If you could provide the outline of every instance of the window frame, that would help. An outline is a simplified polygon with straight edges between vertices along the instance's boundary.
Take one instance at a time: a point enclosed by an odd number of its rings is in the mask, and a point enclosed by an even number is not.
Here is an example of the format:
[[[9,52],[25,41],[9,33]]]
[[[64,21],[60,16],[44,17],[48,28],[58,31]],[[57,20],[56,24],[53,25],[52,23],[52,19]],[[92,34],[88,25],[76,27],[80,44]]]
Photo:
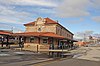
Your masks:
[[[34,43],[35,38],[34,37],[30,37],[30,43]]]
[[[42,40],[43,45],[44,44],[48,44],[48,38],[47,37],[43,37]],[[46,42],[43,41],[46,40]]]

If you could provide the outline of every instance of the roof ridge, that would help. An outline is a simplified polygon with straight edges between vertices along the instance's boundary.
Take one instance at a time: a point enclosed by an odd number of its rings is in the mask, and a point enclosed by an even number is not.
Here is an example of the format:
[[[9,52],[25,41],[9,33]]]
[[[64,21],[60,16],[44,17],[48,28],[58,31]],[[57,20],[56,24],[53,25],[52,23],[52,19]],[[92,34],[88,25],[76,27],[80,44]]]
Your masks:
[[[55,21],[50,18],[46,17],[48,18],[43,18],[46,19],[45,24],[57,24],[59,23]],[[33,24],[34,26],[36,21],[32,21],[34,22],[30,22],[23,25],[25,26]]]
[[[35,24],[36,21],[32,21],[34,22],[29,22],[25,24],[24,25],[24,26],[32,24]]]
[[[47,19],[53,22],[57,23],[59,23],[54,20],[51,20],[53,19],[46,17],[48,18],[43,18],[46,19],[47,22]]]

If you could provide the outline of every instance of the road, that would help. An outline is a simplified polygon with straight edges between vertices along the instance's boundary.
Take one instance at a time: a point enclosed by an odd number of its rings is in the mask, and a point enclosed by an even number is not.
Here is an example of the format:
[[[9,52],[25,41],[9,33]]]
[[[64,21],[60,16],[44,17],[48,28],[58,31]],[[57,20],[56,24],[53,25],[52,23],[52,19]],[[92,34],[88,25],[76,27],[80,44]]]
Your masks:
[[[0,50],[0,66],[100,66],[100,47],[81,47],[81,48],[71,51],[79,54],[79,55],[72,58],[67,58],[69,57],[62,59],[58,59],[50,61],[46,61],[45,60],[49,59],[48,58],[48,57],[46,58],[46,55],[43,54],[43,56],[41,53],[39,54],[31,52],[23,51],[16,51],[12,50],[8,49],[10,50],[6,49]],[[38,63],[36,63],[40,61],[45,61],[45,62]],[[80,54],[81,53],[83,54]]]
[[[85,55],[84,53],[82,56],[76,57],[76,59],[81,59],[93,61],[100,61],[100,47],[84,47],[81,49],[87,50]]]
[[[100,66],[100,62],[92,61],[85,60],[75,59],[69,59],[65,60],[52,63],[49,63],[45,65],[39,65],[42,66]]]
[[[100,47],[84,47],[80,48],[76,50],[74,50],[80,52],[81,49],[83,53],[84,50],[86,50],[85,54],[84,52],[83,55],[77,56],[73,58],[64,60],[57,60],[59,61],[55,60],[57,61],[46,62],[38,64],[32,65],[35,66],[100,66]]]

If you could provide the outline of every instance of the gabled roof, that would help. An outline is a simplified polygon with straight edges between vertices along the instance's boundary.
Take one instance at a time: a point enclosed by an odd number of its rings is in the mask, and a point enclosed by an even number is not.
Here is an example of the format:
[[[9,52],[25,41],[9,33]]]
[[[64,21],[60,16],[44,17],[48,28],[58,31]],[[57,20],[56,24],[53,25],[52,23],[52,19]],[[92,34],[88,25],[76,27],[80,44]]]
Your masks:
[[[31,25],[35,25],[35,20],[34,22],[30,22],[26,24],[24,24],[24,26]]]
[[[45,20],[45,24],[59,24],[57,22],[49,18],[44,18]],[[26,24],[23,25],[25,26],[31,25],[35,25],[35,23],[36,21],[32,22],[30,22]]]
[[[67,29],[57,22],[47,17],[48,18],[44,18],[45,20],[45,24],[58,24],[59,25],[69,32],[73,35],[75,35]],[[32,22],[30,22],[26,24],[23,25],[25,26],[31,25],[35,25],[35,23],[36,21]]]
[[[57,24],[59,23],[49,18],[45,18],[43,19],[47,19],[46,20],[45,24]]]
[[[64,37],[56,34],[52,32],[24,32],[22,33],[15,33],[11,35],[16,36],[34,36],[41,37],[39,36],[48,37],[60,38],[60,39],[64,38]]]

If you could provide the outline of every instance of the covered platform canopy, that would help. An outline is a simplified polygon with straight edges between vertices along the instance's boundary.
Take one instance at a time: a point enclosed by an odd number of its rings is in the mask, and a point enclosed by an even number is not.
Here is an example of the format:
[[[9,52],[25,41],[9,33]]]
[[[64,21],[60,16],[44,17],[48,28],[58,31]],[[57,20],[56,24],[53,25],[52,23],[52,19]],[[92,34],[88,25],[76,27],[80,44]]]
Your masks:
[[[13,33],[9,31],[0,30],[0,35],[11,35]]]
[[[62,40],[59,41],[67,41],[76,42],[78,41],[71,39],[65,38]]]
[[[33,36],[40,37],[52,37],[62,39],[66,38],[65,37],[58,35],[52,32],[25,32],[21,33],[15,33],[11,35],[14,36],[25,36],[29,37]]]
[[[0,43],[3,48],[3,46],[4,45],[5,43],[7,48],[9,45],[9,37],[11,37],[12,32],[10,31],[0,30]],[[6,39],[6,43],[5,41]]]

